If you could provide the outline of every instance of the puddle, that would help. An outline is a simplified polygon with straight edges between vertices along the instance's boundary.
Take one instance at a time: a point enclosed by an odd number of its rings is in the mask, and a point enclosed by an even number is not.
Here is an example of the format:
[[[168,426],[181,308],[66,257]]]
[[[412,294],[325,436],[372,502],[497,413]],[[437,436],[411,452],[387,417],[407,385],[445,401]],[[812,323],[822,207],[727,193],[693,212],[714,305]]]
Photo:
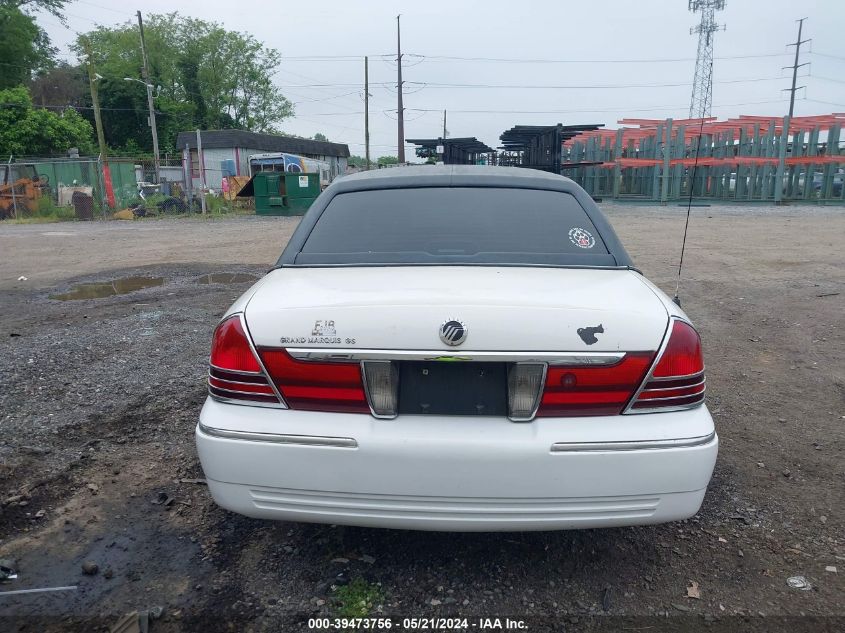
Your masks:
[[[254,275],[243,273],[212,273],[204,276],[198,279],[196,283],[205,284],[218,284],[251,283],[256,281],[258,277]]]
[[[69,300],[94,299],[124,294],[143,289],[163,285],[164,277],[127,277],[107,282],[77,284],[68,293],[50,295],[51,299],[64,301]]]

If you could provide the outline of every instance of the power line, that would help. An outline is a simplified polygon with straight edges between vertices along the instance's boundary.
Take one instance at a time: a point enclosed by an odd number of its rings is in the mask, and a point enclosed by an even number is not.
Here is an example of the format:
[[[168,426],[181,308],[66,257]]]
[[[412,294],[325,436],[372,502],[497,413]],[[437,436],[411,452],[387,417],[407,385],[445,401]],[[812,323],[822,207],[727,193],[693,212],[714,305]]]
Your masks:
[[[808,76],[815,79],[820,79],[826,81],[832,82],[834,83],[845,84],[845,80],[831,78],[829,77],[818,75],[814,75],[812,74]]]
[[[668,104],[660,107],[632,108],[628,105],[622,105],[614,107],[598,108],[537,110],[493,109],[449,109],[449,113],[462,114],[567,114],[590,113],[639,112],[658,112],[686,108],[688,104]],[[741,107],[755,105],[762,105],[782,103],[786,100],[786,97],[779,99],[749,102],[718,104],[713,105],[714,108]],[[355,116],[362,115],[364,111],[354,112],[334,112],[308,113],[308,117],[319,116]],[[406,108],[407,111],[420,112],[442,112],[442,108]],[[814,101],[809,99],[798,99],[804,101]]]
[[[555,59],[509,58],[465,57],[441,55],[423,55],[406,53],[404,56],[421,57],[429,61],[460,61],[506,63],[564,64],[571,64],[588,63],[592,64],[607,63],[619,64],[628,63],[666,63],[695,61],[696,58],[689,57],[677,58],[605,59]],[[719,60],[749,59],[785,56],[789,53],[768,53],[747,55],[719,56],[713,58]]]
[[[81,110],[93,110],[93,106],[79,106],[67,104],[63,105],[47,104],[36,104],[0,103],[0,107],[11,107],[45,109],[49,109],[64,110],[68,109]],[[122,108],[100,107],[100,111],[114,111],[141,112],[141,108]],[[167,112],[156,111],[157,115],[169,116]]]
[[[845,61],[845,57],[841,56],[827,54],[819,52],[814,51],[810,51],[809,54],[827,58],[835,59]]]
[[[598,109],[591,109],[541,110],[473,110],[449,109],[449,113],[476,114],[560,114],[593,113],[634,112],[654,112],[685,108],[688,104],[676,104],[658,107],[638,108],[632,108],[627,105]],[[712,106],[719,108],[782,103],[786,98],[775,100],[761,101],[726,104],[719,104]],[[413,111],[440,112],[440,108],[409,108]]]
[[[845,107],[845,103],[838,103],[819,100],[815,99],[805,98],[803,100],[805,101],[827,105],[838,107]]]
[[[76,2],[90,6],[100,9],[114,12],[125,16],[128,20],[135,16],[126,13],[122,10],[118,10],[111,7],[106,6],[87,1],[88,0],[75,0]]]
[[[430,88],[494,88],[517,89],[616,89],[649,88],[680,87],[694,85],[690,82],[681,82],[638,84],[582,84],[560,85],[536,85],[514,84],[484,84],[462,83],[445,83],[410,81],[406,81],[405,84],[420,85]],[[733,79],[713,82],[723,84],[748,83],[771,81],[781,81],[784,77],[774,77]]]
[[[308,99],[306,98],[300,101],[292,102],[292,105],[298,105],[304,103],[320,102],[327,101],[344,97],[352,95],[359,95],[361,91],[353,91],[333,96],[329,96],[324,98],[312,99]]]

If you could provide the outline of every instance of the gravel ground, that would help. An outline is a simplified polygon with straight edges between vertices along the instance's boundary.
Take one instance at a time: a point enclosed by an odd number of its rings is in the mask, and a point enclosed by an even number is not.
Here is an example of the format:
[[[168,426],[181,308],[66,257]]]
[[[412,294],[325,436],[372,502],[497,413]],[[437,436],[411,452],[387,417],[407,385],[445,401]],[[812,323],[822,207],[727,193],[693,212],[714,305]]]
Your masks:
[[[160,606],[163,611],[150,630],[260,631],[304,629],[308,616],[354,613],[362,599],[371,613],[401,616],[525,617],[529,630],[678,630],[839,631],[845,629],[845,519],[845,374],[844,367],[845,264],[841,245],[845,219],[841,209],[757,206],[693,208],[681,297],[703,334],[708,366],[708,398],[722,442],[715,475],[701,512],[689,521],[661,526],[548,533],[440,534],[255,521],[221,511],[209,499],[193,444],[193,429],[203,398],[209,338],[218,316],[250,283],[199,283],[209,273],[262,274],[278,256],[297,219],[248,217],[209,221],[194,219],[0,226],[0,458],[0,559],[13,559],[19,575],[0,590],[77,585],[75,592],[0,597],[0,630],[107,630],[123,613]],[[671,294],[684,218],[682,208],[603,205],[633,257],[651,279]],[[49,298],[82,282],[108,281],[129,276],[162,277],[162,284],[119,296],[63,302]],[[813,587],[808,592],[788,587],[787,578],[800,575]],[[97,574],[82,573],[86,560],[97,564]],[[699,587],[700,599],[686,597],[692,582]]]

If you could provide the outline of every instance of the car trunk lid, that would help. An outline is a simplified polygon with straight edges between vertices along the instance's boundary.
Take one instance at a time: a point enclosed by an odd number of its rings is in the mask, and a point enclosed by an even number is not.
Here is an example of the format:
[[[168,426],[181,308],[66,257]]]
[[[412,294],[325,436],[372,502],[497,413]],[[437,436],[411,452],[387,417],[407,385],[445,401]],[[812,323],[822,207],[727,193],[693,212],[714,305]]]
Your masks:
[[[605,352],[657,350],[666,330],[668,314],[661,299],[642,280],[638,273],[628,270],[525,267],[437,266],[371,266],[363,267],[283,268],[272,271],[249,300],[244,314],[254,343],[259,347],[370,349],[378,350],[507,351],[576,351]],[[441,326],[448,321],[459,321],[466,329],[466,338],[458,345],[448,345],[440,336]]]

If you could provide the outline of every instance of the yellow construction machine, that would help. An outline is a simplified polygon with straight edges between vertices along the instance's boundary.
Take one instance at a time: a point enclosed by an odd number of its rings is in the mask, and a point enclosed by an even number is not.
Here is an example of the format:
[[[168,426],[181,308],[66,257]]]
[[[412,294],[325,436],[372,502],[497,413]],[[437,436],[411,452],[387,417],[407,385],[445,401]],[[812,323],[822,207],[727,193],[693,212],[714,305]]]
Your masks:
[[[49,188],[46,175],[39,176],[33,163],[9,163],[0,165],[0,220],[8,218],[20,218],[26,213],[34,213],[38,208],[38,200]]]

